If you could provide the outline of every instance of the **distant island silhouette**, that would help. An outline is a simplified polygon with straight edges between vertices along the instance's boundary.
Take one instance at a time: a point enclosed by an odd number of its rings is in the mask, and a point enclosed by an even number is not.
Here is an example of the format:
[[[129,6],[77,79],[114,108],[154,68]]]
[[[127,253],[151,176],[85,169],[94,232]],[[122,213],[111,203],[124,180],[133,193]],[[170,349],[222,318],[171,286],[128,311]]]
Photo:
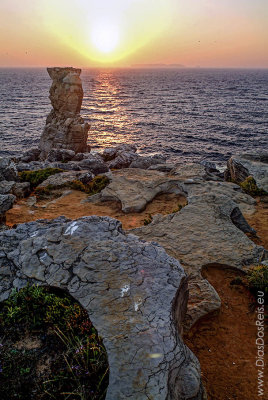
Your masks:
[[[132,64],[131,67],[134,68],[185,68],[185,66],[181,64],[164,64],[161,63],[157,64]]]

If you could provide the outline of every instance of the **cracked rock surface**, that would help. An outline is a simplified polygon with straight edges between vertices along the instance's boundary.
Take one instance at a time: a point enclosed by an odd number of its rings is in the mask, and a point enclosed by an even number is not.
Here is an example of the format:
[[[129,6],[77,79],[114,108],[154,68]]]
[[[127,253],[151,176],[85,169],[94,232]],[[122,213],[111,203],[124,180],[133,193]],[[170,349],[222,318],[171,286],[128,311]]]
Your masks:
[[[42,220],[19,225],[16,229],[0,232],[0,301],[8,297],[13,287],[20,288],[29,282],[66,289],[87,310],[94,325],[104,340],[110,367],[110,380],[106,400],[130,399],[135,400],[152,399],[157,400],[194,399],[198,400],[203,398],[203,389],[200,377],[200,367],[196,358],[182,342],[180,332],[187,305],[188,292],[186,275],[178,261],[171,257],[157,243],[147,243],[133,235],[125,235],[120,222],[108,217],[90,216],[71,221],[63,217],[50,221]]]
[[[157,171],[147,170],[136,168],[128,168],[115,171],[109,176],[111,180],[110,184],[101,192],[100,199],[102,201],[120,201],[122,206],[122,211],[126,213],[137,212],[143,211],[148,203],[153,200],[156,195],[162,193],[169,193],[184,194],[182,186],[176,177],[168,177],[165,173]]]
[[[194,171],[189,175],[188,167],[180,167],[178,171],[174,172],[180,181],[176,183],[186,195],[189,204],[179,212],[164,216],[158,215],[153,218],[153,222],[148,225],[131,231],[143,239],[158,242],[172,256],[179,260],[189,276],[189,303],[185,325],[188,329],[201,317],[220,308],[221,302],[217,293],[207,280],[202,277],[202,268],[207,265],[214,265],[230,266],[242,270],[252,263],[258,263],[261,258],[268,258],[267,251],[262,247],[257,245],[245,235],[245,231],[254,235],[254,231],[246,222],[241,211],[254,212],[255,200],[241,191],[240,187],[232,183],[205,180],[209,178],[199,174],[196,176]]]

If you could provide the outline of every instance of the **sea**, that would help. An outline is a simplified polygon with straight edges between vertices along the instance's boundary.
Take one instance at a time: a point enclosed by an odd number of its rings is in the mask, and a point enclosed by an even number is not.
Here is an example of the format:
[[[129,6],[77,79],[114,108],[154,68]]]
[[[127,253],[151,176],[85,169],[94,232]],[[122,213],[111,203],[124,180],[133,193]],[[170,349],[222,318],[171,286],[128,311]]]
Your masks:
[[[223,163],[233,154],[248,152],[258,152],[268,148],[268,69],[186,69],[182,68],[174,69],[130,69],[83,69],[81,76],[84,92],[81,114],[91,125],[88,141],[94,151],[100,151],[104,148],[124,143],[131,143],[136,145],[140,154],[152,155],[158,153],[164,154],[170,162],[183,162],[207,160]],[[48,96],[51,81],[45,68],[33,69],[9,69],[1,68],[0,73],[0,156],[15,156],[32,147],[37,146],[51,106]]]

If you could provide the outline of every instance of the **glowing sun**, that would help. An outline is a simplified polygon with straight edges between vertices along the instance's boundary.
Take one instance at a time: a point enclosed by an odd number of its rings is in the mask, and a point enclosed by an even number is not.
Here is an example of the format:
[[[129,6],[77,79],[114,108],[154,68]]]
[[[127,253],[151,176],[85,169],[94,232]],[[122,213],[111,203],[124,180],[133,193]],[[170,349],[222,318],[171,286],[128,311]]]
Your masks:
[[[118,26],[108,21],[100,21],[94,24],[91,29],[91,41],[94,46],[99,52],[107,54],[115,50],[119,43],[119,38],[120,38]]]

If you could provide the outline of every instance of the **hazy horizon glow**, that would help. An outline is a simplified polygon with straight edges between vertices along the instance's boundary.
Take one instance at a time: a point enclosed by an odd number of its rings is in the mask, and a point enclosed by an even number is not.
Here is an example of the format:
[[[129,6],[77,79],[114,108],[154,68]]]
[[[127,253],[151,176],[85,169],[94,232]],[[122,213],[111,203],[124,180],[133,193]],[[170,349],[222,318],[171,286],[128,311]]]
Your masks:
[[[220,1],[214,0],[79,0],[75,2],[68,0],[1,0],[0,7],[0,66],[34,66],[71,65],[84,67],[97,66],[126,66],[145,63],[182,64],[189,67],[268,67],[268,29],[267,25],[268,7],[266,0],[224,0]]]

